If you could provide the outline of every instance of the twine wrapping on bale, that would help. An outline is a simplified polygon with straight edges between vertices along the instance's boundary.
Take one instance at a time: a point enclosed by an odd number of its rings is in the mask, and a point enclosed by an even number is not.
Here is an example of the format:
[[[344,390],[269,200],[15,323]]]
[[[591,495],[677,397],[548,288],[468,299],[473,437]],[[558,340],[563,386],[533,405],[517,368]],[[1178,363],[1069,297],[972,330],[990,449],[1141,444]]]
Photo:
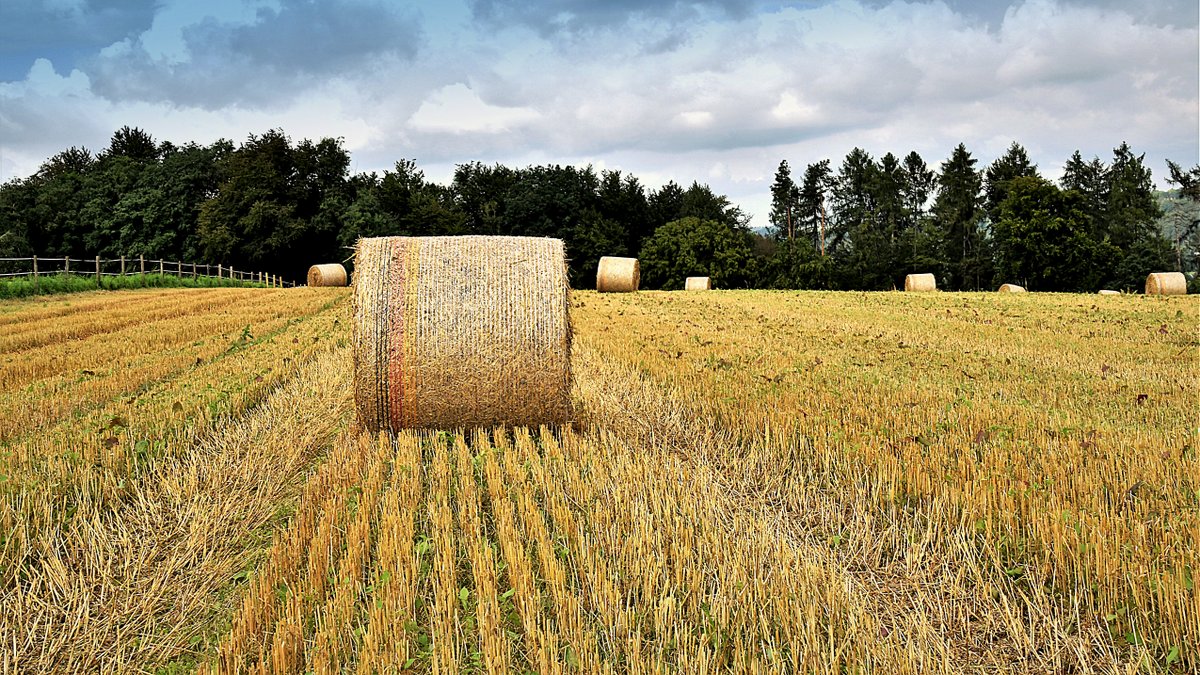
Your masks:
[[[905,291],[933,291],[937,290],[935,276],[932,274],[908,274],[905,279]]]
[[[711,281],[710,277],[687,277],[685,281],[685,290],[690,291],[701,291],[712,290]]]
[[[1018,285],[1005,283],[999,287],[998,292],[1005,293],[1023,293],[1027,290],[1023,287]]]
[[[1103,289],[1098,291],[1098,295],[1119,295],[1122,293],[1119,291],[1107,289]]]
[[[343,287],[347,285],[347,273],[344,266],[336,263],[330,264],[319,264],[311,266],[308,271],[307,278],[307,285],[311,287]]]
[[[1181,272],[1166,272],[1164,273],[1152,273],[1146,278],[1145,289],[1145,295],[1187,295],[1187,283],[1186,278]]]
[[[462,236],[458,237],[392,237],[360,239],[357,246],[354,321],[354,394],[359,424],[366,429],[455,428],[557,424],[570,420],[571,412],[569,289],[564,247],[562,240],[525,237]]]
[[[602,256],[599,262],[597,271],[596,288],[597,292],[635,292],[639,289],[640,277],[640,265],[637,258]]]

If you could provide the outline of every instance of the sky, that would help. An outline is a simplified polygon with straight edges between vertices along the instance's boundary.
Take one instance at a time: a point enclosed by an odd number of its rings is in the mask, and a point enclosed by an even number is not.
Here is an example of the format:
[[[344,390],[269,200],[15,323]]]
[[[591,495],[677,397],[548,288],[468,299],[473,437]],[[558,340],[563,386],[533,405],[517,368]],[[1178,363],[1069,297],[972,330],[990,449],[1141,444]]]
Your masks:
[[[211,143],[280,128],[295,140],[341,137],[352,158],[352,172],[381,171],[412,158],[431,180],[448,184],[456,165],[472,161],[509,165],[569,164],[634,173],[646,187],[704,182],[753,215],[753,226],[765,226],[774,172],[785,158],[798,179],[807,164],[829,158],[835,167],[853,147],[878,156],[916,151],[935,169],[961,141],[984,168],[1017,140],[1047,177],[1056,179],[1073,151],[1107,160],[1123,140],[1145,159],[1163,189],[1167,159],[1194,166],[1200,153],[1200,14],[1196,0],[775,0],[444,0],[421,2],[366,0],[0,0],[0,181],[31,175],[47,157],[74,145],[100,152],[121,125],[141,127],[159,141]]]

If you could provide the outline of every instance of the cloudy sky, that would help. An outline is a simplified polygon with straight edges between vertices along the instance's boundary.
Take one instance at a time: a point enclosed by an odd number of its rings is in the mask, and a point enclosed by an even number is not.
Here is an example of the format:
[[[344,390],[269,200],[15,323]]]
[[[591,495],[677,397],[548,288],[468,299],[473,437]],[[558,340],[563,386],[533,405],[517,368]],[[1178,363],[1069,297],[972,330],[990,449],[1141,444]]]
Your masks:
[[[430,179],[447,182],[456,164],[474,160],[520,166],[545,163],[584,164],[632,172],[653,188],[669,180],[706,182],[755,215],[755,225],[765,225],[770,182],[781,158],[800,172],[807,163],[830,157],[835,165],[856,145],[876,155],[916,151],[936,167],[960,141],[986,166],[1017,139],[1052,179],[1073,150],[1107,159],[1122,140],[1144,154],[1161,187],[1167,158],[1191,166],[1200,151],[1200,36],[1197,0],[775,0],[442,0],[423,2],[364,0],[0,0],[0,181],[25,176],[56,151],[75,145],[100,151],[120,125],[140,126],[159,140],[211,142],[281,128],[294,138],[343,137],[357,171],[383,170],[401,158],[415,159]]]

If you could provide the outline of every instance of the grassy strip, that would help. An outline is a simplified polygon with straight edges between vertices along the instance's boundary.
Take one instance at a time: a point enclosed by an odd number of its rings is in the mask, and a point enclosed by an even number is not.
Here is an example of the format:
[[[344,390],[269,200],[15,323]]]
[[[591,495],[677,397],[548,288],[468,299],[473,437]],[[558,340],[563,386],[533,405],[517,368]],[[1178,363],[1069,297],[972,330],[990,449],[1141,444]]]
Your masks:
[[[265,288],[266,284],[258,282],[203,276],[194,277],[185,276],[181,277],[168,274],[138,274],[123,276],[102,276],[98,285],[94,275],[60,274],[40,275],[36,280],[31,276],[0,280],[0,299],[10,299],[23,297],[102,290],[124,290],[142,288],[204,288],[227,287]]]

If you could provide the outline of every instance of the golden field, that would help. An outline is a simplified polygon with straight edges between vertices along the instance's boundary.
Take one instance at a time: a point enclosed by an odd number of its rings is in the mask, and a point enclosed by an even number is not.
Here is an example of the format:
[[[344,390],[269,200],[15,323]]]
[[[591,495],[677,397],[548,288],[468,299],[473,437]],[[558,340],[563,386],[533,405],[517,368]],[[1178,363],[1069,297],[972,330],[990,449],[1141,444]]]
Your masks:
[[[1200,605],[1195,588],[1199,532],[1200,302],[1195,297],[777,292],[574,294],[576,422],[569,428],[359,434],[352,423],[349,289],[215,289],[97,293],[0,305],[0,672],[427,673],[1191,672],[1200,666]]]

